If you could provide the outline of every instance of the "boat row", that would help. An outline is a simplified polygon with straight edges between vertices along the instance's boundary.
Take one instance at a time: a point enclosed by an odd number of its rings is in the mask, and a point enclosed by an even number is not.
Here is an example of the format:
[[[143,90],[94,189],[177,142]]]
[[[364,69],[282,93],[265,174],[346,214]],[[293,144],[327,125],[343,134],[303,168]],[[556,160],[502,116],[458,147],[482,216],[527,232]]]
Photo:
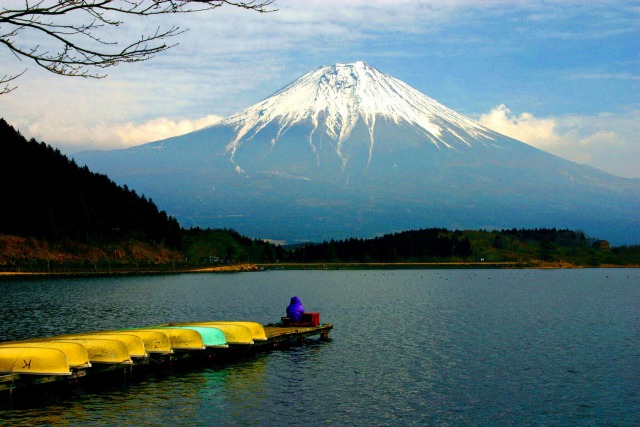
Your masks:
[[[263,325],[254,322],[236,321],[210,321],[204,322],[171,324],[107,331],[98,331],[0,343],[0,375],[69,376],[92,367],[114,365],[122,366],[147,363],[149,359],[168,357],[181,353],[196,352],[240,346],[248,346],[268,341]]]

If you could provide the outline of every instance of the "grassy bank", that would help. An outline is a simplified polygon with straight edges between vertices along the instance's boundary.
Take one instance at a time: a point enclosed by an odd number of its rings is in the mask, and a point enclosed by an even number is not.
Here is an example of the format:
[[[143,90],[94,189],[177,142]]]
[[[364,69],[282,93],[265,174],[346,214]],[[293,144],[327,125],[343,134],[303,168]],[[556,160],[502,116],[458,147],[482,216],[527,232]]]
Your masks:
[[[86,243],[65,239],[53,243],[48,240],[0,234],[0,276],[77,276],[163,274],[250,271],[289,269],[322,270],[353,269],[515,268],[640,267],[640,246],[612,247],[602,241],[588,241],[582,234],[563,230],[454,231],[435,229],[424,231],[405,232],[369,240],[355,239],[283,247],[241,236],[232,230],[186,230],[181,246],[174,248],[148,240],[128,239]]]

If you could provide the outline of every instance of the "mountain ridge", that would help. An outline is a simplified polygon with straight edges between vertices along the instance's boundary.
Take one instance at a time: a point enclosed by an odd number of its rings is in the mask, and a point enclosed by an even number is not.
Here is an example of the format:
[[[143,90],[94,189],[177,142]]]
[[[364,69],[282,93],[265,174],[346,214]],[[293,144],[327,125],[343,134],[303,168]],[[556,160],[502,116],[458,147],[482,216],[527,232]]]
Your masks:
[[[590,235],[614,233],[613,242],[640,242],[640,223],[633,211],[640,208],[640,184],[636,181],[618,177],[558,157],[488,129],[442,105],[400,81],[361,62],[316,68],[262,101],[211,126],[192,133],[119,151],[78,153],[76,159],[148,195],[187,225],[233,228],[249,236],[291,241],[370,236],[407,229],[432,227],[465,228],[560,227],[584,229]]]

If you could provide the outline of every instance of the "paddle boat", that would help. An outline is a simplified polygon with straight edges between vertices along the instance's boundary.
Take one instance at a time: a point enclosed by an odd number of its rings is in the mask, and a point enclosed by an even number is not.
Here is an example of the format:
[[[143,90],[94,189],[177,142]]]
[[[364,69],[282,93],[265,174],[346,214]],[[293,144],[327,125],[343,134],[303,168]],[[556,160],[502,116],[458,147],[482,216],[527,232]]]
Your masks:
[[[66,355],[69,367],[71,368],[80,369],[91,367],[87,350],[84,346],[78,343],[57,341],[52,340],[50,341],[25,341],[4,343],[0,344],[0,348],[13,348],[18,347],[41,348],[53,348],[61,351]]]
[[[135,358],[145,358],[147,355],[144,344],[140,337],[132,334],[120,333],[91,332],[91,333],[64,335],[53,337],[53,339],[72,340],[77,339],[104,339],[108,340],[119,341],[125,344],[127,348],[130,357]]]
[[[109,334],[117,334],[134,335],[141,339],[145,347],[145,351],[149,354],[156,354],[160,355],[169,354],[173,351],[169,337],[164,332],[153,330],[141,330],[130,329],[124,330],[109,331]]]
[[[59,349],[53,348],[31,347],[15,347],[7,346],[0,348],[0,373],[17,374],[57,376],[66,376],[72,374],[65,353]]]
[[[168,326],[156,326],[158,327],[137,328],[133,330],[138,331],[144,331],[161,332],[167,336],[170,342],[171,347],[173,351],[181,351],[202,350],[206,349],[203,339],[200,333],[192,329],[188,329],[172,328]]]
[[[126,344],[120,340],[114,340],[95,336],[91,337],[60,337],[48,338],[45,340],[54,340],[62,342],[68,342],[81,344],[87,351],[89,360],[92,364],[96,363],[101,364],[133,364],[129,350]]]

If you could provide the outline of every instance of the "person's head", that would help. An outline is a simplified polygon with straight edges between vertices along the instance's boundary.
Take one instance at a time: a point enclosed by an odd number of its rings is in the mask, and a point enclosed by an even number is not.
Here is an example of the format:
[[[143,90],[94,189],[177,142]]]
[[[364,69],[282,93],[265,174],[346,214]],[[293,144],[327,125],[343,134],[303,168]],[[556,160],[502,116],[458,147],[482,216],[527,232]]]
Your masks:
[[[300,304],[301,302],[298,296],[293,296],[291,299],[290,303],[293,304]]]

